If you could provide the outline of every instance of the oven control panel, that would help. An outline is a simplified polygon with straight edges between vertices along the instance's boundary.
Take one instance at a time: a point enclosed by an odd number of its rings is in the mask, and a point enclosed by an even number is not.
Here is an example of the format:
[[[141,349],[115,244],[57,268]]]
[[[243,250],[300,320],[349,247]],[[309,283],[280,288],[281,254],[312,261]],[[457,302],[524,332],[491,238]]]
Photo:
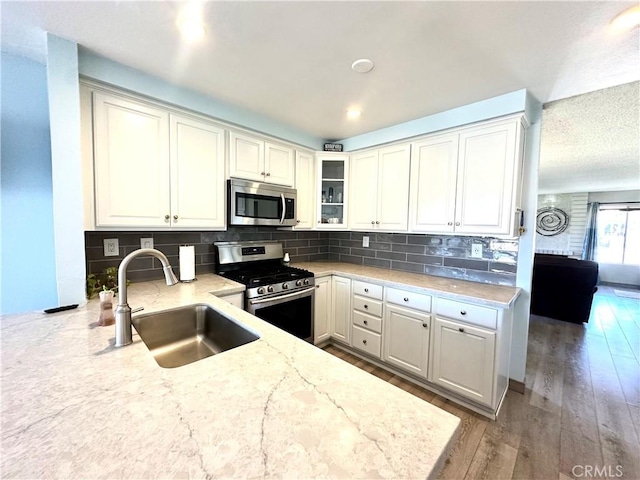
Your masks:
[[[309,278],[295,280],[263,286],[250,288],[246,290],[246,298],[253,299],[264,296],[280,295],[292,293],[314,287],[315,285],[315,279],[313,277]]]

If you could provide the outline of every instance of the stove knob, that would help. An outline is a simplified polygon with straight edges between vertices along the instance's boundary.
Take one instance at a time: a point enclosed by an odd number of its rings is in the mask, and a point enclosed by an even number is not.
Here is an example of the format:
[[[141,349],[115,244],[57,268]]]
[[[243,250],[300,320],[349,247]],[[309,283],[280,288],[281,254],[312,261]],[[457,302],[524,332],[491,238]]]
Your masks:
[[[299,287],[302,286],[303,283],[302,280],[297,280],[295,284],[295,285]]]
[[[285,290],[287,290],[289,287],[288,283],[283,283],[282,285],[282,289]]]
[[[268,286],[267,288],[267,292],[271,292],[270,293],[274,291],[274,290],[273,286]]]
[[[309,285],[310,283],[309,279],[306,279],[303,281],[304,285]]]
[[[263,294],[265,293],[265,289],[263,287],[259,287],[261,288],[258,288],[257,293],[259,294]]]

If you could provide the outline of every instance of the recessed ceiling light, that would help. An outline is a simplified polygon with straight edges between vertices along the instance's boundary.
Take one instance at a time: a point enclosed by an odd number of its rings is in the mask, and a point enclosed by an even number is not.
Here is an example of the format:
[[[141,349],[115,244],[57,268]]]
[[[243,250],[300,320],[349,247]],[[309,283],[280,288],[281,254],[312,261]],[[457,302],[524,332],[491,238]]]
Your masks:
[[[370,71],[374,68],[374,65],[372,61],[368,59],[359,59],[355,61],[354,61],[351,67],[355,72],[362,73],[366,73]]]
[[[205,34],[205,28],[199,18],[190,16],[180,19],[178,22],[178,26],[181,33],[184,39],[190,42],[194,42],[199,40],[203,38]]]
[[[363,113],[359,110],[355,109],[351,109],[347,110],[347,117],[351,119],[355,119],[360,117],[362,114]]]
[[[617,16],[611,21],[611,28],[617,31],[629,30],[640,25],[640,6],[635,6],[621,13]]]

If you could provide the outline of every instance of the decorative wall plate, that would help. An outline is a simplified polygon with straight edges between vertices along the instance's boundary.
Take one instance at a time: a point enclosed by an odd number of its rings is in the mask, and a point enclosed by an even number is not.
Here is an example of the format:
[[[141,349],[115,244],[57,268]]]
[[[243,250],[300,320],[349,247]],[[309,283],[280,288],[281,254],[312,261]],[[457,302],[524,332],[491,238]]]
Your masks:
[[[538,234],[545,236],[554,236],[564,232],[567,228],[569,221],[569,215],[561,209],[554,207],[544,207],[537,210],[536,225],[536,230]]]

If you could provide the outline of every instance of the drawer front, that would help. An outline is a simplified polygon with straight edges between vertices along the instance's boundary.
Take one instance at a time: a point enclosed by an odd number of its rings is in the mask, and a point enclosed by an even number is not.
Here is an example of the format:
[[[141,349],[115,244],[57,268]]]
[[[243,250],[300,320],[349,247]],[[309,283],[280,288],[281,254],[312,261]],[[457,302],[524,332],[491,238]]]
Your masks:
[[[388,287],[386,289],[386,301],[392,303],[409,308],[426,312],[430,312],[432,300],[431,296],[414,292],[410,292]]]
[[[375,357],[380,358],[381,350],[381,335],[362,329],[357,326],[353,326],[352,335],[352,346]]]
[[[354,325],[362,326],[360,327],[371,330],[378,333],[382,333],[382,322],[381,318],[372,316],[358,311],[354,310],[352,317],[352,321]]]
[[[353,309],[375,316],[382,317],[382,305],[383,305],[381,301],[373,300],[369,298],[365,298],[355,295],[353,298]]]
[[[476,325],[492,329],[496,329],[497,325],[497,311],[494,309],[448,299],[439,298],[437,301],[437,314]]]
[[[375,299],[382,300],[383,296],[383,287],[381,286],[359,281],[353,281],[353,290],[354,294],[366,297]]]

